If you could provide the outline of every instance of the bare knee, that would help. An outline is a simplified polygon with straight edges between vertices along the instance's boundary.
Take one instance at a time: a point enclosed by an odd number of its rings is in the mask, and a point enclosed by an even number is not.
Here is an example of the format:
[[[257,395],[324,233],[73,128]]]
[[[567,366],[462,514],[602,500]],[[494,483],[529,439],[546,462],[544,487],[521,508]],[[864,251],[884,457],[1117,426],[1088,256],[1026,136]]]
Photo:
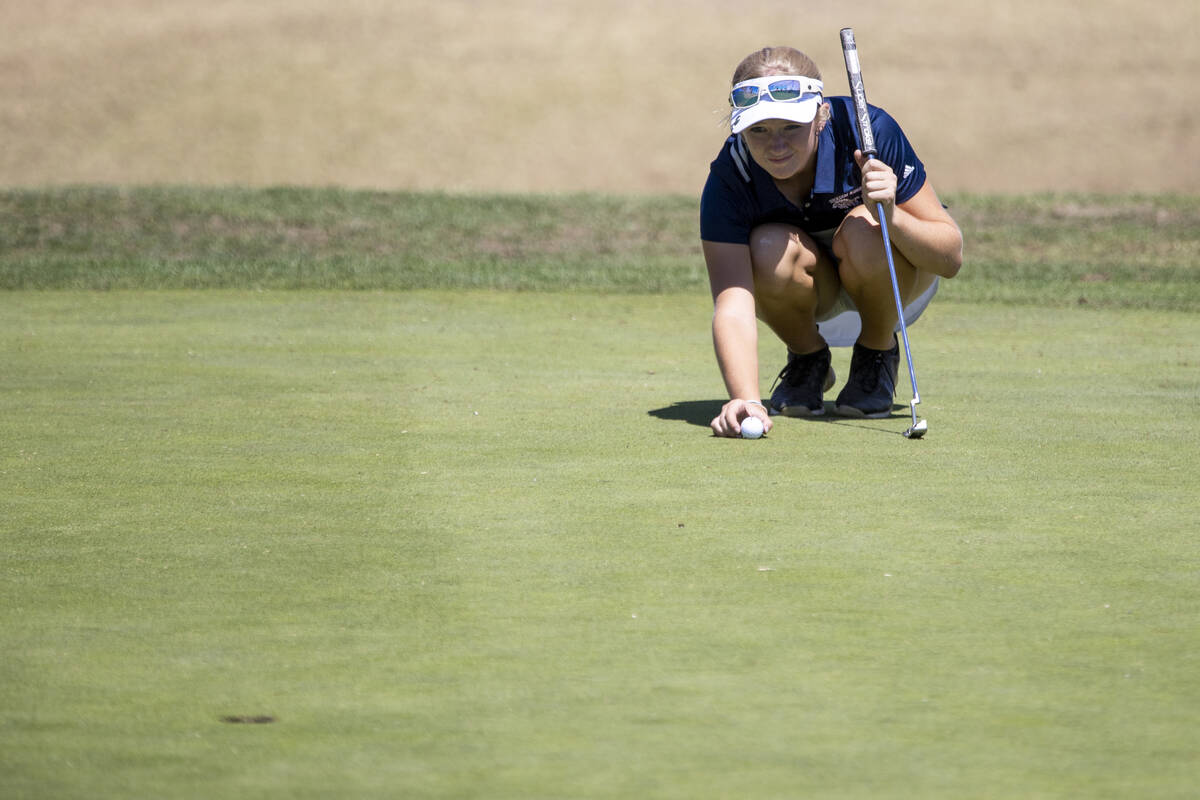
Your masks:
[[[779,295],[788,294],[797,290],[811,291],[813,287],[813,272],[821,256],[816,245],[809,236],[793,226],[779,223],[769,223],[757,227],[751,232],[750,245],[756,294]]]
[[[832,247],[838,262],[839,278],[847,291],[858,303],[863,293],[884,292],[891,298],[891,274],[880,226],[861,207],[845,218],[835,235]],[[893,249],[893,263],[901,299],[906,303],[930,285],[935,277],[931,274],[918,272],[902,254]]]
[[[881,230],[877,224],[866,214],[851,213],[843,221],[833,239],[832,248],[839,265],[839,271],[843,284],[850,290],[872,282],[881,275],[887,275],[887,266]]]

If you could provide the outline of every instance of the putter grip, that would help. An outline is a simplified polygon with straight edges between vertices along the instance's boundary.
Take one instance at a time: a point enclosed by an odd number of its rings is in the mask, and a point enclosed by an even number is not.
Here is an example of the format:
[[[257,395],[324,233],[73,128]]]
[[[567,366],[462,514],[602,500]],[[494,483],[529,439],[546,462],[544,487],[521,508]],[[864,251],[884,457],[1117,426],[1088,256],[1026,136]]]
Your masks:
[[[853,99],[863,153],[873,158],[877,155],[867,104],[866,98],[853,30],[849,28],[843,28],[840,32],[842,47],[852,99]]]

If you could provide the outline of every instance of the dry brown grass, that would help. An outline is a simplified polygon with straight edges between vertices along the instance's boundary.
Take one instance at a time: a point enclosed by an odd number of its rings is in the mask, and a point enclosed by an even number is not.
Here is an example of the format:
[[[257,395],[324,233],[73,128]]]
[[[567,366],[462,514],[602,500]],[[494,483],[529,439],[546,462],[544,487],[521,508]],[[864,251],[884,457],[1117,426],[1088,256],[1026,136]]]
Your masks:
[[[841,94],[845,84],[836,32],[848,24],[856,29],[870,99],[902,120],[942,192],[1018,193],[1048,190],[1196,193],[1200,170],[1200,48],[1195,39],[1200,13],[1196,0],[1166,0],[1148,5],[1112,0],[972,4],[933,0],[843,3],[604,0],[559,3],[391,0],[271,0],[162,3],[157,0],[16,0],[0,12],[0,186],[35,186],[76,182],[324,185],[464,191],[575,191],[696,193],[723,136],[724,91],[733,65],[747,52],[765,44],[788,43],[807,49],[824,68],[827,84]]]

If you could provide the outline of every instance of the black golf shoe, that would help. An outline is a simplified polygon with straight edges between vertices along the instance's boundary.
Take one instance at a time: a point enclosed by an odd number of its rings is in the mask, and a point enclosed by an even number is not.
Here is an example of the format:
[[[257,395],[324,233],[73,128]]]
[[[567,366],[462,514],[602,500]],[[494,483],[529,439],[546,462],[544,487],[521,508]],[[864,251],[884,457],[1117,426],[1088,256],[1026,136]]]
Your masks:
[[[823,393],[833,385],[836,377],[831,365],[831,352],[827,346],[820,350],[807,355],[797,355],[789,351],[787,364],[777,376],[770,401],[772,409],[778,413],[791,417],[818,416],[824,414]]]
[[[884,418],[890,416],[895,392],[899,357],[899,345],[895,338],[893,348],[883,351],[870,349],[858,344],[854,345],[847,384],[839,394],[835,404],[836,414],[849,417]]]

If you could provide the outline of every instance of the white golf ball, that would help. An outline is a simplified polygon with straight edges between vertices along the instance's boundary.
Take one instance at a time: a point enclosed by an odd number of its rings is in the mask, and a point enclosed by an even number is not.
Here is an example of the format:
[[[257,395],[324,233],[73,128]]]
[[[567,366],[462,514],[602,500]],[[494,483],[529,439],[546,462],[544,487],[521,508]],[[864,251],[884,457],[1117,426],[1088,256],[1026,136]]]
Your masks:
[[[764,424],[758,417],[752,416],[748,416],[740,423],[741,437],[747,439],[757,439],[763,436],[764,430]]]

